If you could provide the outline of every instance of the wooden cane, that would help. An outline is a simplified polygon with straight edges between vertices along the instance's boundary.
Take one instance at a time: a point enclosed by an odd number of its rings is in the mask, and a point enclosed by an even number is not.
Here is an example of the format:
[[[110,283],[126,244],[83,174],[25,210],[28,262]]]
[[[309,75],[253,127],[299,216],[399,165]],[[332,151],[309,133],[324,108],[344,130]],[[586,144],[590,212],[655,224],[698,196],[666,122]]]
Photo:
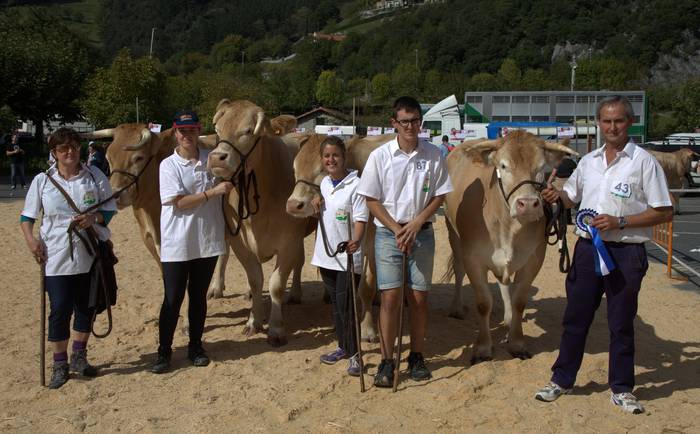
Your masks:
[[[40,365],[40,383],[43,388],[46,385],[45,378],[45,342],[46,320],[46,308],[45,273],[45,263],[41,263],[40,284],[40,347],[39,351]]]
[[[406,252],[403,252],[402,259],[402,285],[400,289],[399,310],[399,316],[398,320],[399,324],[398,335],[398,342],[397,343],[394,363],[395,367],[394,369],[393,392],[397,391],[400,368],[399,370],[402,348],[403,320],[404,299],[407,285],[407,256]]]
[[[354,324],[356,336],[356,343],[360,369],[360,376],[359,374],[361,392],[364,393],[366,389],[364,379],[364,369],[363,356],[361,344],[361,332],[359,316],[357,308],[357,292],[354,274],[354,263],[353,254],[347,252],[347,273],[350,278],[352,295],[352,311],[354,320]],[[352,240],[352,227],[351,219],[348,219],[348,240]]]

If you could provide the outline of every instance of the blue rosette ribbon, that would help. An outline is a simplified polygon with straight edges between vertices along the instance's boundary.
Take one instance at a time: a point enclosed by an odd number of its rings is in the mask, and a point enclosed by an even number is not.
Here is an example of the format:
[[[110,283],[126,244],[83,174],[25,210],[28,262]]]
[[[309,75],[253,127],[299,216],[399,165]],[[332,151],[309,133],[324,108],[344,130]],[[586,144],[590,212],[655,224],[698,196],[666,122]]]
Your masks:
[[[607,275],[616,268],[616,266],[606,247],[604,242],[601,238],[598,230],[592,226],[592,221],[598,214],[594,209],[580,209],[576,216],[576,224],[578,228],[590,234],[592,241],[597,253],[595,260],[595,271],[598,276],[605,276]]]

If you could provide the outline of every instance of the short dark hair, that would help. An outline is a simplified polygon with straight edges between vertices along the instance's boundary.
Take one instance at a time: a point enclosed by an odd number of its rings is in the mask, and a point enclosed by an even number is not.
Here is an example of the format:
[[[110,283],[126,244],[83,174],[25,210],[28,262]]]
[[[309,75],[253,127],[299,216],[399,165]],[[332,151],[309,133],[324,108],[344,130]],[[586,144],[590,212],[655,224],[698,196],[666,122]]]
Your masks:
[[[600,119],[600,115],[602,108],[607,106],[620,104],[624,108],[626,116],[628,120],[634,120],[634,111],[632,106],[630,102],[627,97],[620,95],[616,95],[612,96],[606,97],[599,102],[597,106],[596,115],[597,119]]]
[[[394,101],[393,108],[393,119],[397,119],[398,111],[403,110],[409,112],[416,112],[419,116],[420,119],[422,119],[422,112],[420,104],[415,98],[408,96],[401,96]]]
[[[63,144],[72,144],[80,146],[80,137],[78,133],[74,130],[70,128],[65,127],[61,127],[54,132],[49,136],[48,143],[50,150],[54,150],[58,145]]]
[[[443,143],[445,141],[449,141],[449,137],[447,135],[443,135],[442,138]]]
[[[335,146],[341,149],[342,155],[345,156],[346,150],[345,144],[341,137],[335,136],[327,136],[322,142],[320,148],[320,155],[323,155],[323,152],[326,146]]]

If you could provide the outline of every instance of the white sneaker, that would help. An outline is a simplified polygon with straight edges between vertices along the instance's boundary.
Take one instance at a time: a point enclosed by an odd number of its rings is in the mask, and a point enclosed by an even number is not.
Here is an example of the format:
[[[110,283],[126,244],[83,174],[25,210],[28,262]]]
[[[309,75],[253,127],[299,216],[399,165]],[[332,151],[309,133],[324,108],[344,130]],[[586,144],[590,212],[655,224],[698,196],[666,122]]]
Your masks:
[[[562,395],[570,393],[572,389],[565,389],[561,387],[555,383],[551,381],[541,389],[535,394],[535,399],[545,402],[551,402],[556,400]]]
[[[610,399],[613,404],[622,408],[623,411],[628,412],[634,414],[640,414],[645,411],[642,405],[632,393],[627,392],[623,393],[617,393],[619,394],[611,393]]]

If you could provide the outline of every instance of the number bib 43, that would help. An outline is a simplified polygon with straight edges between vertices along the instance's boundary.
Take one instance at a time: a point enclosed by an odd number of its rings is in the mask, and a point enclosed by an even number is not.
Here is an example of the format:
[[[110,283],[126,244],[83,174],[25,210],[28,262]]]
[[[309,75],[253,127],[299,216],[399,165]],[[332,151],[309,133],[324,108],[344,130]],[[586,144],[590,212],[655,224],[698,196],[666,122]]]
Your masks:
[[[615,196],[623,198],[631,198],[631,187],[630,183],[624,182],[614,182],[610,190],[610,193]]]

